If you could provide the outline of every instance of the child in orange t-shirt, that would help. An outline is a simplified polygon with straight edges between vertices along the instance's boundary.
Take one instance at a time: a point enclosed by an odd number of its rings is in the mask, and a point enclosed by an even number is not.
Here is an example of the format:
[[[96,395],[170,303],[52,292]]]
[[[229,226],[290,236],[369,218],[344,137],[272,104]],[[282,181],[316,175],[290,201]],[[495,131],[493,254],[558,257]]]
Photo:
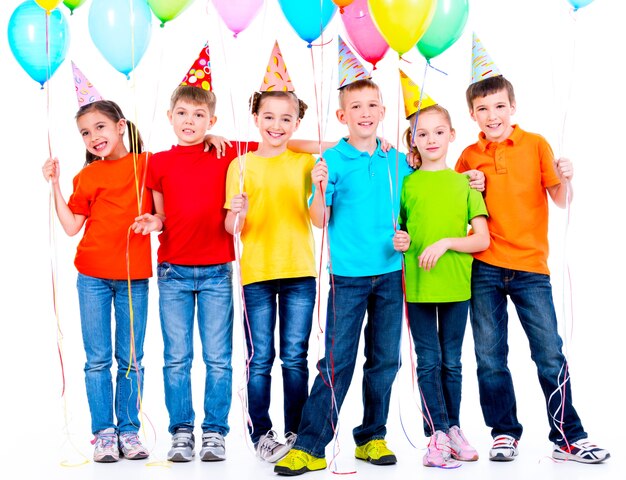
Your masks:
[[[52,183],[57,214],[64,231],[72,237],[85,226],[83,237],[78,245],[75,262],[78,273],[77,287],[79,296],[82,335],[86,354],[85,379],[95,445],[94,462],[117,462],[120,452],[128,459],[141,459],[149,456],[138,437],[139,422],[137,392],[141,393],[143,371],[142,362],[148,302],[148,279],[152,275],[150,237],[133,233],[129,229],[137,214],[152,211],[151,195],[144,195],[136,186],[141,185],[148,156],[142,150],[143,145],[135,125],[126,119],[116,103],[106,100],[99,100],[82,106],[76,116],[77,125],[87,149],[85,166],[75,177],[73,183],[74,190],[68,202],[64,200],[59,184],[59,159],[49,157],[42,169],[44,177]],[[111,371],[113,355],[117,363],[116,384],[114,392]],[[115,339],[111,338],[111,305],[115,312]],[[127,129],[130,152],[122,140]],[[114,403],[117,421],[114,420]]]
[[[470,113],[481,129],[478,142],[466,148],[457,163],[456,170],[479,169],[486,177],[485,201],[490,215],[488,220],[491,242],[487,250],[475,254],[472,271],[472,287],[470,315],[476,354],[481,406],[486,424],[492,428],[493,444],[490,454],[491,461],[512,461],[518,452],[517,445],[522,433],[522,426],[517,418],[515,396],[511,374],[507,365],[508,348],[507,339],[508,327],[507,296],[511,298],[528,339],[532,358],[536,365],[540,384],[545,397],[550,426],[549,439],[554,443],[552,458],[587,463],[599,463],[610,457],[609,452],[588,442],[580,419],[573,405],[566,359],[562,352],[562,340],[559,336],[548,267],[548,194],[559,207],[564,208],[571,199],[572,163],[564,157],[556,160],[547,141],[539,135],[527,132],[510,122],[516,107],[513,85],[501,75],[495,75],[471,84],[466,93]]]

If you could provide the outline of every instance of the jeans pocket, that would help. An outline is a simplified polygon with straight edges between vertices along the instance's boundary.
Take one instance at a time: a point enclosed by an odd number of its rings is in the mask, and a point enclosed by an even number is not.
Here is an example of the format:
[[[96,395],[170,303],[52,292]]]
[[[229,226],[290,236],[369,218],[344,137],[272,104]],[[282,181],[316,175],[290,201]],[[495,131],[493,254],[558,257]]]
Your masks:
[[[171,266],[169,263],[163,262],[164,263],[159,263],[157,266],[157,275],[158,279],[162,280],[166,280],[171,270]]]

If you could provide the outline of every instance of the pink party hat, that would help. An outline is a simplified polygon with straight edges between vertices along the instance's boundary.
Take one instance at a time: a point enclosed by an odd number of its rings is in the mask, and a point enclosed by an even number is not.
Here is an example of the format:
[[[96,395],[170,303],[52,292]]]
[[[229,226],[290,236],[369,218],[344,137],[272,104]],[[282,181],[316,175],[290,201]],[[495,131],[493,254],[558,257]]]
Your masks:
[[[371,77],[340,36],[338,38],[338,46],[339,50],[338,55],[338,71],[339,89],[358,80],[366,79],[370,79]]]
[[[399,68],[400,79],[402,88],[406,118],[408,118],[420,110],[438,104],[431,97],[424,92],[422,92],[419,86]]]
[[[104,99],[89,80],[85,76],[72,60],[71,62],[75,86],[79,107]]]
[[[212,81],[209,48],[207,41],[198,56],[186,74],[180,85],[187,85],[201,88],[208,91],[212,90]]]
[[[277,41],[276,41],[274,45],[260,89],[261,92],[266,91],[287,91],[292,92],[295,90],[286,67],[284,60]]]
[[[493,77],[501,75],[499,70],[483,46],[481,41],[474,32],[473,36],[472,49],[472,77],[471,84],[476,83],[487,78]]]

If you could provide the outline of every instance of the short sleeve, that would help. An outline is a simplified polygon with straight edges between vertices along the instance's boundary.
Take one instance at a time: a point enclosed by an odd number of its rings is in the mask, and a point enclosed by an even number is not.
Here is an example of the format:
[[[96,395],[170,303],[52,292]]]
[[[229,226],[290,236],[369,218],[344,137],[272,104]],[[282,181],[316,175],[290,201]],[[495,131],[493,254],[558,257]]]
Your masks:
[[[88,182],[82,177],[81,172],[73,178],[73,192],[68,201],[68,206],[73,213],[83,215],[89,218],[91,209],[91,205],[93,197],[86,185]]]
[[[239,168],[240,156],[231,162],[228,169],[227,173],[226,182],[226,190],[224,208],[230,209],[231,201],[234,196],[240,193],[241,189],[240,186],[240,166]]]

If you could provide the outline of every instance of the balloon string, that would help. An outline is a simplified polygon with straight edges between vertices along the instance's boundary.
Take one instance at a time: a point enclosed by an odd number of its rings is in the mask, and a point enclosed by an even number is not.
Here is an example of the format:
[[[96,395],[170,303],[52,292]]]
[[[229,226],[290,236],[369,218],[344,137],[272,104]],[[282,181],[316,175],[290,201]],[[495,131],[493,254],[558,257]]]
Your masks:
[[[426,78],[428,70],[428,62],[425,67],[420,92],[418,103],[418,108],[415,114],[415,119],[411,134],[411,141],[409,147],[408,145],[409,151],[413,145],[417,127],[419,115],[420,109],[421,111],[422,100],[426,83]]]

